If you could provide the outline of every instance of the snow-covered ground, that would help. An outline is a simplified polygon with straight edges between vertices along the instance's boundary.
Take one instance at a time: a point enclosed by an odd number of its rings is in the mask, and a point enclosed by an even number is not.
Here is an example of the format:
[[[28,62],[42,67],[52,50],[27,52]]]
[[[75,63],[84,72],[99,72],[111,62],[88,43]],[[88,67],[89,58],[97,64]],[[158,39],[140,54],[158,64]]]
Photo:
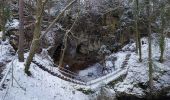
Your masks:
[[[135,95],[139,97],[140,97],[144,96],[146,91],[144,91],[148,86],[148,79],[149,81],[148,74],[149,76],[148,69],[148,49],[147,38],[143,38],[142,41],[144,41],[144,43],[142,46],[142,57],[143,61],[140,63],[138,60],[139,56],[135,54],[137,53],[132,52],[129,60],[128,67],[129,67],[127,75],[123,81],[124,82],[120,82],[115,85],[114,90],[119,94],[125,93]],[[170,54],[169,49],[170,51],[170,40],[169,38],[167,39],[166,40],[167,45],[166,43],[165,57],[165,61],[163,64],[159,63],[158,59],[159,59],[160,54],[158,46],[158,44],[154,44],[154,42],[153,40],[152,51],[153,67],[154,71],[153,76],[154,74],[154,90],[156,90],[156,91],[166,87],[170,86],[170,63],[168,63],[170,60],[169,58]],[[127,48],[131,47],[136,44],[132,44],[132,45],[127,47]]]
[[[13,86],[12,87],[11,75],[12,75],[10,71],[10,73],[7,77],[7,79],[4,86],[2,86],[6,88],[0,90],[0,100],[55,100],[89,100],[91,96],[83,94],[83,93],[77,90],[79,86],[61,79],[50,74],[46,72],[45,72],[34,64],[31,64],[30,70],[31,70],[32,75],[33,76],[29,77],[24,73],[24,63],[19,63],[17,59],[12,63],[13,62],[11,62],[6,65],[6,69],[10,68],[13,65],[14,70],[13,71],[14,78],[13,82]],[[112,67],[113,72],[121,69],[123,63],[126,59],[126,55],[131,54],[130,58],[127,62],[127,67],[128,69],[127,74],[123,81],[116,83],[113,89],[116,93],[117,94],[125,93],[129,94],[133,94],[139,97],[145,95],[144,87],[147,86],[148,78],[147,54],[148,50],[147,39],[143,38],[144,43],[142,46],[142,53],[143,53],[142,57],[143,61],[140,63],[138,60],[138,55],[134,52],[135,46],[135,44],[129,44],[123,48],[120,52],[113,54],[107,57],[106,66]],[[169,53],[170,47],[170,39],[166,39],[167,43],[166,45],[165,62],[162,64],[157,61],[160,53],[158,48],[154,45],[153,46],[153,52],[154,78],[154,86],[157,91],[163,87],[166,87],[170,86],[170,67],[169,60],[170,51]],[[93,74],[97,73],[96,66],[100,66],[98,65],[94,65],[87,69],[83,71],[83,70],[78,74],[83,75],[81,76],[86,75],[90,72],[95,73]],[[103,83],[107,83],[112,80],[110,79],[115,79],[115,78],[120,76],[118,75],[114,75],[114,73],[110,73],[112,74],[108,74],[109,78],[105,80],[103,76]],[[2,53],[1,55],[0,53],[0,59],[4,59],[4,55],[8,54],[4,52],[9,52],[8,49],[4,49]],[[98,84],[94,84],[88,87],[89,88],[93,88],[98,86]],[[44,59],[42,61],[47,63],[48,66],[52,63]],[[116,60],[112,61],[116,56]],[[38,60],[37,56],[34,58]],[[2,73],[4,73],[8,70],[4,70],[4,72]],[[101,85],[101,81],[96,81],[100,83]],[[13,58],[12,56],[8,58]],[[7,44],[5,47],[8,46]]]
[[[3,100],[80,100],[81,97],[81,100],[88,100],[89,97],[73,88],[73,84],[65,81],[49,74],[50,73],[45,72],[37,67],[36,65],[32,64],[31,67],[32,77],[28,77],[24,72],[24,64],[22,63],[20,63],[16,60],[14,60],[14,72],[13,70],[15,81],[14,79],[13,86],[12,85],[11,81],[7,82],[6,84],[8,84],[6,88],[0,91],[0,99]],[[10,79],[11,74],[9,74],[7,78],[8,79]],[[10,64],[6,66],[9,67],[12,65]]]
[[[11,56],[15,54],[15,52],[12,47],[9,43],[8,41],[3,41],[5,42],[1,41],[0,42],[0,61],[3,62],[8,61],[7,62],[11,59]],[[4,60],[5,60],[6,61],[4,61]]]
[[[1,72],[5,69],[6,64],[10,62],[12,60],[12,56],[16,54],[15,53],[11,45],[10,46],[8,41],[3,41],[5,42],[1,41],[0,42],[0,81],[4,73]]]
[[[13,87],[12,85],[12,81],[11,77],[12,75],[12,71],[9,72],[6,79],[2,85],[3,88],[0,88],[0,100],[81,100],[88,100],[88,96],[77,90],[74,87],[75,84],[65,81],[46,72],[45,72],[39,68],[34,64],[31,64],[30,71],[31,69],[32,77],[28,77],[24,72],[24,63],[19,63],[16,56],[10,54],[14,51],[13,50],[12,48],[9,44],[7,40],[6,42],[1,43],[0,48],[0,61],[6,64],[6,68],[5,68],[2,73],[4,76],[10,67],[12,70],[12,65],[13,67],[13,73],[14,77],[13,80]],[[51,62],[45,60],[43,61],[48,63],[46,64],[50,64]],[[25,54],[26,57],[29,54]],[[11,62],[12,59],[16,59],[12,61]],[[9,62],[7,63],[4,62]]]
[[[120,70],[124,60],[125,60],[125,58],[128,53],[121,52],[117,52],[119,53],[116,53],[106,57],[105,66],[107,69],[103,71],[103,66],[104,68],[103,64],[97,63],[92,66],[89,67],[83,70],[81,70],[79,71],[79,75],[85,77],[85,80],[88,81],[93,80],[100,77],[105,76],[107,74],[115,72],[119,70]]]

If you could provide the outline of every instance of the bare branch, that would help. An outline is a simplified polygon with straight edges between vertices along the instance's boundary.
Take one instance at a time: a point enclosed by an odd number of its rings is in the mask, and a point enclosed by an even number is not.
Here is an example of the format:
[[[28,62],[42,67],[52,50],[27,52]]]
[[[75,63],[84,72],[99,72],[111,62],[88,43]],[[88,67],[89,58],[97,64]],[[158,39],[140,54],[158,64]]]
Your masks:
[[[59,66],[61,69],[63,61],[65,53],[65,52],[67,48],[67,42],[68,38],[67,40],[68,35],[76,24],[77,20],[78,20],[78,16],[77,15],[76,19],[69,30],[66,31],[64,38],[64,47],[61,58],[60,57]]]
[[[77,0],[73,0],[75,1],[70,2],[61,12],[53,21],[48,27],[45,32],[41,35],[40,39],[45,35],[48,33],[48,32],[52,27],[55,23],[56,22],[62,17],[60,16],[63,16],[65,11],[73,5]]]

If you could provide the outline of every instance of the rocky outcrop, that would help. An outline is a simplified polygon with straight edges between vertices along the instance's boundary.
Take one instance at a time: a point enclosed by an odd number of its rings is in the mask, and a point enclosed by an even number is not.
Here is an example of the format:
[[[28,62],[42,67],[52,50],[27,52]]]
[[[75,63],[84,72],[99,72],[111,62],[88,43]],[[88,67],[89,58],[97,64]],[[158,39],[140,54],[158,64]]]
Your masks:
[[[90,8],[85,7],[88,6],[82,2],[80,6],[83,7],[79,9],[80,11],[78,19],[75,26],[73,27],[72,31],[69,35],[67,46],[67,49],[65,53],[64,62],[74,68],[73,66],[78,66],[78,68],[82,66],[84,66],[88,67],[87,63],[92,64],[100,60],[101,59],[97,53],[100,48],[102,45],[106,45],[109,50],[113,52],[114,51],[116,51],[121,48],[121,45],[124,45],[125,42],[128,42],[129,38],[130,37],[123,37],[122,39],[118,39],[121,35],[117,34],[116,31],[118,29],[119,21],[120,17],[122,13],[121,10],[114,10],[112,9],[116,8],[118,3],[113,3],[114,5],[109,6],[109,7],[103,4],[107,4],[108,1],[102,1],[102,0],[98,2],[94,1],[90,1],[89,3]],[[70,8],[73,10],[68,10],[58,24],[56,24],[56,27],[52,29],[51,30],[48,35],[44,37],[44,41],[42,41],[43,47],[48,47],[50,44],[51,48],[49,50],[50,55],[54,58],[57,63],[60,57],[61,51],[63,48],[63,39],[65,32],[65,30],[69,30],[76,18],[77,10],[77,5],[74,6],[76,7]]]
[[[69,65],[72,66],[89,66],[85,64],[85,62],[90,64],[100,60],[102,58],[99,58],[97,53],[100,48],[102,45],[106,45],[109,50],[113,52],[114,51],[116,51],[121,48],[121,46],[129,40],[129,34],[125,35],[120,35],[121,31],[117,31],[120,24],[120,20],[122,13],[122,8],[119,8],[120,4],[117,0],[110,2],[112,1],[106,1],[100,0],[96,2],[95,0],[91,0],[91,1],[84,3],[82,0],[79,6],[77,3],[73,7],[66,11],[63,17],[64,18],[61,18],[59,22],[57,22],[46,36],[42,38],[41,44],[41,48],[48,48],[49,54],[54,58],[56,62],[58,62],[63,48],[63,38],[66,31],[64,30],[69,30],[76,18],[77,13],[79,13],[78,22],[77,20],[76,24],[72,30],[72,34],[71,32],[68,37],[67,49],[65,53],[64,62]],[[52,20],[53,20],[55,15],[59,15],[57,14],[68,4],[68,0],[62,0],[56,3],[55,2],[57,1],[53,0],[52,3],[53,4],[49,3],[46,5],[51,5],[49,8],[47,7],[44,13],[43,21],[42,26],[42,30],[46,30],[45,29]],[[34,12],[29,12],[28,8],[34,9],[35,4],[33,3],[31,8],[30,7],[30,2],[24,2],[28,5],[24,13],[25,15],[25,26],[29,26],[25,28],[25,38],[26,36],[25,43],[26,43],[24,47],[29,49],[33,34],[34,26],[34,19],[33,15],[35,14],[35,10],[34,10],[30,10]],[[9,33],[15,36],[11,40],[11,44],[13,44],[17,51],[18,39],[18,34],[17,29],[15,30],[10,30]],[[18,10],[16,5],[13,9],[15,19],[18,19],[18,15],[16,14],[17,10]],[[78,64],[76,63],[79,62]]]

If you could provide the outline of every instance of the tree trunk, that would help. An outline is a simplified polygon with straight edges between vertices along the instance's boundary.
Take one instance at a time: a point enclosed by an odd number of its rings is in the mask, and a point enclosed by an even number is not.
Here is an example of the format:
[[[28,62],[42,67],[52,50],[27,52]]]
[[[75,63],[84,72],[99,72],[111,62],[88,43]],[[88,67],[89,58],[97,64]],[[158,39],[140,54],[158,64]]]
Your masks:
[[[31,74],[29,70],[30,65],[36,52],[39,47],[40,43],[40,40],[39,39],[41,34],[41,30],[42,16],[44,10],[45,2],[44,2],[41,0],[37,0],[37,11],[36,18],[35,27],[33,39],[30,49],[29,56],[27,58],[25,65],[25,72],[29,77]]]
[[[136,0],[136,19],[135,24],[136,28],[135,26],[136,32],[136,47],[137,53],[139,53],[139,62],[142,62],[142,55],[141,46],[140,35],[138,29],[138,16],[139,12],[138,14],[139,10],[139,4],[138,0]],[[139,51],[140,52],[138,52],[138,51]]]
[[[2,40],[5,41],[6,39],[6,30],[5,26],[10,17],[10,13],[9,0],[1,0],[0,3],[0,24],[1,26],[0,27],[2,31]]]
[[[136,40],[136,52],[138,55],[138,47],[139,49],[138,42],[138,37],[137,33],[135,34]],[[137,31],[137,29],[134,30]],[[136,26],[136,25],[135,24],[135,26]]]
[[[6,22],[2,21],[2,41],[5,41],[6,40],[5,27],[5,23]],[[3,16],[2,19],[4,18]]]
[[[0,15],[1,19],[1,23],[2,37],[2,41],[5,41],[6,40],[5,29],[5,8],[4,10],[5,6],[5,1],[3,0],[1,2],[1,6],[0,4],[1,8],[0,6],[1,12],[1,17]]]
[[[160,50],[161,54],[160,52],[160,57],[159,60],[161,64],[164,60],[163,57],[164,57],[165,45],[165,37],[163,31],[163,29],[161,29],[161,34],[160,41],[159,46],[160,44]]]
[[[161,34],[159,43],[160,51],[160,53],[161,51],[159,60],[162,64],[164,55],[165,47],[165,42],[164,29],[165,25],[164,12],[164,8],[162,4],[161,13],[161,30],[160,34]]]
[[[18,58],[20,62],[24,62],[24,25],[23,22],[24,24],[23,20],[24,22],[23,17],[24,13],[23,15],[24,11],[23,12],[24,7],[24,1],[23,0],[19,0],[19,22],[20,20],[19,27],[19,35],[20,33],[19,38],[18,52]]]
[[[64,44],[64,49],[63,49],[61,57],[59,63],[59,67],[62,68],[60,67],[64,67],[62,66],[65,53],[65,52],[67,48],[68,37],[69,33],[71,33],[72,30],[75,26],[78,19],[78,16],[72,25],[70,29],[71,30],[66,31],[64,38],[64,42],[63,40]]]
[[[153,77],[152,73],[153,75],[152,61],[152,52],[151,43],[152,45],[151,40],[151,18],[150,13],[151,13],[150,9],[151,11],[150,6],[150,0],[146,0],[147,9],[145,10],[147,10],[148,24],[148,46],[149,44],[148,49],[149,47],[148,52],[148,58],[149,72],[149,83],[150,93],[150,97],[152,97],[153,93]]]
[[[65,53],[65,52],[67,48],[67,40],[69,31],[68,33],[67,31],[64,37],[64,42],[63,40],[64,44],[64,50],[63,48],[62,53],[59,63],[59,67],[65,67],[63,66],[62,66]]]

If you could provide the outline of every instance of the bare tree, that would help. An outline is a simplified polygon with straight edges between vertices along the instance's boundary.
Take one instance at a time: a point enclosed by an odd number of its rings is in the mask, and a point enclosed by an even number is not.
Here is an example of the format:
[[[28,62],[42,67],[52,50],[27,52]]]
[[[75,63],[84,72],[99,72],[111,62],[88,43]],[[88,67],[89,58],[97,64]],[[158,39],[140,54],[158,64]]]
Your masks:
[[[159,43],[160,51],[160,53],[161,51],[159,60],[162,64],[164,55],[165,47],[165,36],[164,32],[165,24],[165,10],[163,2],[161,5],[161,29],[160,34],[161,34]]]
[[[41,35],[41,28],[42,16],[44,9],[44,7],[46,3],[48,0],[47,0],[43,2],[40,0],[36,0],[38,1],[37,6],[37,11],[36,20],[34,34],[33,40],[30,48],[30,52],[25,64],[25,73],[27,73],[27,75],[31,75],[30,71],[29,70],[30,65],[36,52],[36,51],[39,47],[39,43],[41,38],[47,34],[48,32],[53,26],[58,20],[59,22],[59,19],[63,16],[65,11],[73,5],[77,0],[74,0],[69,3],[61,12],[53,21],[48,27],[45,32]]]
[[[41,0],[37,0],[37,6],[36,13],[37,11],[36,16],[36,20],[35,25],[34,34],[32,42],[30,49],[29,56],[27,58],[25,65],[25,72],[29,77],[31,74],[29,70],[30,65],[36,52],[39,47],[40,42],[40,38],[39,40],[41,33],[41,27],[42,19],[44,8],[45,5],[48,0],[43,1]]]
[[[62,53],[59,63],[59,67],[62,67],[64,57],[66,49],[67,49],[67,45],[68,39],[67,41],[69,33],[72,33],[72,30],[75,26],[77,21],[78,17],[77,17],[70,29],[67,31],[66,31],[63,42],[64,42],[64,50],[63,48]],[[73,35],[74,34],[72,34],[72,35]]]
[[[2,0],[0,6],[1,7],[0,10],[1,10],[0,13],[0,17],[1,27],[0,27],[2,31],[2,40],[5,40],[5,28],[4,15],[4,6],[5,2],[6,1]]]
[[[136,6],[135,17],[136,15],[135,24],[136,38],[136,47],[137,53],[139,53],[139,61],[142,62],[142,55],[141,46],[140,35],[138,29],[138,23],[139,9],[139,2],[140,1],[136,0],[135,4]],[[140,52],[138,52],[138,51],[139,51]]]
[[[152,43],[151,38],[151,14],[150,16],[151,10],[151,6],[150,8],[151,4],[150,6],[150,0],[146,0],[145,4],[146,2],[146,9],[148,21],[148,45],[149,43],[148,49],[149,47],[148,52],[148,58],[149,72],[149,83],[150,93],[151,95],[149,96],[152,96],[153,90],[153,77],[152,73],[153,75],[152,61],[152,52],[151,43],[152,45],[151,41]]]
[[[18,58],[20,62],[24,62],[24,23],[23,25],[24,21],[23,23],[24,19],[23,21],[24,9],[24,1],[23,0],[19,0],[19,35],[20,33],[19,38],[18,52]]]
[[[7,22],[10,17],[10,10],[8,6],[8,1],[4,0],[0,0],[0,28],[2,31],[2,40],[4,41],[6,39],[5,30],[5,26]]]

